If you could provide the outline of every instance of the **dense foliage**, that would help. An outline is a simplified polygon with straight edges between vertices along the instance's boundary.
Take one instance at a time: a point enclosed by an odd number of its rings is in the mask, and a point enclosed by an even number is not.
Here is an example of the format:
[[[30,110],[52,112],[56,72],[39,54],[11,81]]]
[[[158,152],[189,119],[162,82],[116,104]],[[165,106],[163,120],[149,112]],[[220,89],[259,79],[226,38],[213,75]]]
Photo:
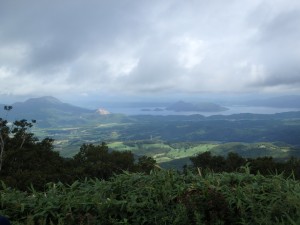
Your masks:
[[[107,181],[103,181],[96,179],[88,179],[82,182],[77,181],[70,185],[49,183],[43,192],[36,191],[32,188],[26,192],[18,191],[7,187],[3,184],[0,192],[1,196],[0,214],[5,215],[16,225],[49,224],[97,224],[101,225],[126,224],[146,225],[165,224],[233,224],[295,224],[300,224],[300,182],[290,179],[286,179],[281,176],[273,176],[253,175],[247,172],[247,167],[244,173],[209,173],[204,176],[195,175],[191,173],[184,175],[171,171],[157,171],[147,175],[136,173],[124,173],[116,176]]]

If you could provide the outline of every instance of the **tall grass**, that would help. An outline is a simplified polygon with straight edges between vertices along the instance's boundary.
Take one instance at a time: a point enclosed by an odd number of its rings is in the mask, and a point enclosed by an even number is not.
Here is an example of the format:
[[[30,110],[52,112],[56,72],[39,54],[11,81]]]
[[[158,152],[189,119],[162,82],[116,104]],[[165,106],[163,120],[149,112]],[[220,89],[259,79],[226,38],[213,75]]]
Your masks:
[[[262,224],[300,224],[300,182],[293,179],[286,179],[279,175],[274,175],[266,177],[261,175],[252,175],[248,173],[222,173],[218,174],[210,173],[204,177],[190,173],[183,175],[173,171],[156,171],[148,175],[137,173],[124,173],[114,177],[108,181],[103,181],[96,179],[87,179],[81,182],[77,181],[70,186],[59,183],[48,183],[44,192],[37,192],[31,186],[26,193],[9,188],[2,183],[0,203],[0,214],[8,217],[14,225],[57,224],[61,225],[80,224],[133,224],[138,225],[143,224],[148,225],[179,224]]]

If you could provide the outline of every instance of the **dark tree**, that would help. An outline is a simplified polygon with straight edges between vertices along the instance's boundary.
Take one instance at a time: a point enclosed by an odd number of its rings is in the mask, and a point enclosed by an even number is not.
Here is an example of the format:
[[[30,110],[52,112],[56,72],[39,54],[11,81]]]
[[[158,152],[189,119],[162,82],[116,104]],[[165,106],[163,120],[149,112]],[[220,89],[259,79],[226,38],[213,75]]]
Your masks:
[[[144,172],[148,174],[150,173],[150,171],[154,169],[156,164],[156,159],[155,161],[152,157],[144,156],[143,156],[138,159],[137,168],[138,172]]]
[[[207,152],[202,153],[190,158],[194,166],[204,170],[208,170],[206,169],[212,170],[215,172],[220,172],[225,170],[226,166],[226,162],[223,156],[214,156],[210,153],[212,152],[207,151]]]
[[[0,118],[0,172],[1,172],[3,164],[3,160],[5,149],[5,147],[7,139],[9,139],[9,134],[11,130],[10,129],[8,126],[8,121],[2,118]],[[8,112],[7,113],[12,109],[12,106],[4,106],[4,110]]]
[[[129,171],[133,171],[134,167],[134,155],[130,152],[123,152],[109,151],[108,147],[103,141],[101,145],[85,144],[82,145],[79,152],[74,157],[74,164],[78,165],[77,172],[78,172],[77,176],[82,178],[87,177],[95,177],[103,179],[107,179],[116,173],[120,173],[126,170]]]
[[[239,168],[245,165],[247,161],[239,155],[238,154],[233,152],[229,152],[226,159],[226,171],[231,172],[238,170]]]

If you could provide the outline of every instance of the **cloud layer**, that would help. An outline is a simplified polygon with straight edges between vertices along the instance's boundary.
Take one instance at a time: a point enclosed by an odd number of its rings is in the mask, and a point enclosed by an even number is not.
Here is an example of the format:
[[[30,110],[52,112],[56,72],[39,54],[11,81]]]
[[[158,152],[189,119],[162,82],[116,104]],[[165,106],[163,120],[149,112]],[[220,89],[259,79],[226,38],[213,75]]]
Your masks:
[[[300,2],[296,0],[287,2],[283,0],[233,0],[225,1],[219,0],[205,1],[187,0],[189,1],[169,0],[140,1],[136,0],[86,1],[81,0],[49,1],[32,0],[24,1],[3,0],[0,5],[0,94],[25,95],[31,94],[84,93],[94,92],[127,94],[178,92],[187,93],[216,92],[300,92]]]

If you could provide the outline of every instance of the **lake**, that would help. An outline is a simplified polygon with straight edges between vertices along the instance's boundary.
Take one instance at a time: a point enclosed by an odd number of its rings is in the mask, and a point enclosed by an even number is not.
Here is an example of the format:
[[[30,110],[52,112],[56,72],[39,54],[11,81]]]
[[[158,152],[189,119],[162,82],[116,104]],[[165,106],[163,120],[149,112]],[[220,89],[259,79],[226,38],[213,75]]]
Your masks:
[[[165,109],[162,107],[146,107],[142,108],[132,107],[125,107],[119,108],[113,107],[106,109],[112,113],[119,113],[127,115],[187,115],[200,114],[205,116],[218,115],[229,115],[243,113],[264,114],[272,114],[285,112],[296,111],[300,111],[300,108],[282,108],[262,107],[258,107],[238,106],[225,106],[229,109],[228,110],[220,112],[177,112],[165,110],[159,111],[153,111],[158,108],[161,109]]]

